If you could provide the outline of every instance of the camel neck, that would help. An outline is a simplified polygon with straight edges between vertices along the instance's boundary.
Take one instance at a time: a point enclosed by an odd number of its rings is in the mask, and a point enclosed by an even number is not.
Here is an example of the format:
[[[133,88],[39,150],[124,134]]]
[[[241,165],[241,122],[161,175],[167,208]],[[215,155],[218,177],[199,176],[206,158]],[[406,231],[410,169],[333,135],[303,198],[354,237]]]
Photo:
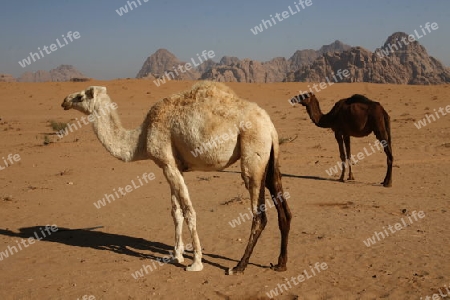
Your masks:
[[[98,109],[91,115],[95,116],[93,123],[94,131],[100,141],[107,150],[115,157],[126,162],[142,159],[143,153],[139,147],[142,130],[142,126],[139,127],[133,130],[127,130],[122,127],[119,117],[116,111],[112,109],[107,105]]]
[[[328,128],[330,127],[326,119],[326,115],[323,114],[320,108],[319,101],[318,103],[317,99],[313,98],[310,103],[310,104],[306,106],[307,111],[310,117],[310,118],[315,125],[319,127]]]

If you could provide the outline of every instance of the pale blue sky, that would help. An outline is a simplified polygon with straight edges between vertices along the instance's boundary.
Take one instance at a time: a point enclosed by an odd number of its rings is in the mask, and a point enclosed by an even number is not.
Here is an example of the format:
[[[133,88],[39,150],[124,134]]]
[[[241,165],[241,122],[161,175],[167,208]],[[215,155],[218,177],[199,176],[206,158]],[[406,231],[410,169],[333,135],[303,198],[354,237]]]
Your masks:
[[[269,15],[285,11],[299,0],[259,1],[240,1],[236,0],[220,1],[195,0],[191,1],[141,1],[141,6],[119,17],[115,10],[128,3],[123,0],[44,0],[40,1],[24,0],[20,1],[3,1],[0,13],[0,73],[9,73],[16,77],[26,71],[48,70],[62,64],[71,64],[87,76],[99,79],[109,79],[123,77],[135,77],[147,57],[160,48],[166,48],[182,60],[187,61],[203,50],[214,50],[216,62],[224,55],[265,60],[278,56],[290,57],[296,50],[309,48],[316,49],[337,39],[354,46],[362,46],[372,51],[381,46],[389,35],[397,31],[411,33],[427,22],[437,22],[440,28],[418,40],[430,54],[450,66],[450,0],[379,0],[375,1],[361,0],[312,0],[312,5],[257,35],[252,34],[250,30],[264,19],[269,19]],[[81,37],[23,68],[17,63],[45,45],[49,46],[69,31],[78,31]]]

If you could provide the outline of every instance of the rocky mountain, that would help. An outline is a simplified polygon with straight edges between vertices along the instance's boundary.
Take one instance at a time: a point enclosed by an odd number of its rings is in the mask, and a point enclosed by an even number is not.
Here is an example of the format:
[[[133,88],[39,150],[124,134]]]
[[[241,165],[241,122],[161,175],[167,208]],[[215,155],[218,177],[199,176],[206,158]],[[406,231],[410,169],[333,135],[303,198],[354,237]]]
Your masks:
[[[289,64],[285,57],[278,57],[266,62],[260,62],[255,60],[247,59],[240,60],[236,59],[231,59],[228,57],[221,58],[221,63],[208,69],[207,71],[202,73],[201,79],[218,81],[221,82],[279,82],[284,80],[286,72],[289,70]]]
[[[240,60],[238,57],[233,57],[226,56],[222,57],[219,64],[222,65],[227,65],[232,66],[237,64]]]
[[[157,78],[165,76],[165,74],[169,74],[170,79],[187,80],[195,80],[200,77],[200,73],[194,69],[181,71],[177,69],[180,65],[184,67],[186,62],[181,61],[172,53],[165,49],[158,49],[156,52],[147,58],[138,74],[137,74],[136,78],[151,78],[149,79]]]
[[[241,60],[237,57],[223,56],[218,63],[208,59],[195,69],[188,71],[175,73],[173,68],[179,65],[185,65],[185,62],[180,61],[174,54],[165,49],[160,49],[148,57],[136,77],[151,79],[163,77],[170,72],[170,79],[185,80],[183,79],[192,80],[201,79],[225,82],[281,82],[286,78],[286,74],[292,70],[296,70],[303,65],[312,63],[315,58],[328,51],[340,51],[351,47],[339,41],[335,41],[333,44],[323,46],[318,50],[297,50],[289,60],[283,57],[277,57],[265,62],[261,62],[250,59],[245,59]]]
[[[348,50],[352,47],[349,45],[345,44],[338,40],[336,40],[336,41],[328,45],[324,45],[316,52],[320,55],[330,52],[342,52],[346,50]]]
[[[290,70],[294,71],[300,68],[301,66],[310,64],[311,63],[320,55],[317,50],[309,49],[305,49],[307,50],[298,50],[289,58],[289,62]]]
[[[306,49],[308,50],[298,50],[287,60],[283,57],[277,57],[269,61],[264,62],[248,59],[240,60],[235,57],[229,57],[225,56],[221,59],[219,64],[211,67],[208,71],[202,73],[201,79],[205,79],[225,82],[229,81],[236,82],[277,82],[284,81],[289,72],[297,70],[302,66],[311,64],[316,58],[329,51],[335,52],[345,50],[352,47],[337,40],[331,44],[322,46],[319,50]]]
[[[309,49],[296,51],[289,59],[280,56],[264,62],[247,58],[242,60],[236,57],[223,56],[218,63],[211,60],[204,62],[195,69],[176,75],[173,68],[186,63],[177,59],[175,55],[164,49],[159,49],[147,59],[136,78],[159,78],[165,76],[166,72],[172,72],[172,79],[184,79],[193,80],[200,79],[224,82],[257,82],[306,81],[323,82],[327,78],[332,79],[337,72],[347,70],[349,76],[335,79],[334,82],[362,82],[408,84],[438,84],[450,82],[450,70],[436,59],[429,56],[425,48],[416,41],[405,43],[409,36],[405,33],[397,32],[388,37],[384,45],[373,52],[361,47],[352,47],[337,40],[328,45],[324,45],[318,50]]]
[[[71,65],[61,65],[56,68],[49,71],[39,70],[35,72],[26,72],[21,75],[16,81],[23,82],[34,82],[57,81],[69,81],[73,78],[86,78],[85,76]]]
[[[290,70],[294,71],[298,70],[301,66],[311,64],[316,58],[321,56],[329,52],[342,52],[351,48],[351,46],[345,44],[338,40],[328,45],[324,45],[318,50],[307,49],[305,50],[297,50],[289,60]]]
[[[307,81],[320,82],[335,75],[339,69],[349,71],[350,76],[339,78],[337,82],[362,82],[383,83],[406,84],[440,84],[450,82],[450,69],[446,67],[436,59],[428,55],[426,49],[416,41],[407,43],[402,42],[408,39],[408,35],[405,33],[397,32],[388,37],[382,48],[379,48],[372,52],[361,47],[353,47],[342,52],[328,52],[317,58],[310,65],[304,65],[294,72],[288,73],[285,81]]]
[[[16,82],[16,80],[12,75],[8,74],[0,74],[0,82]]]
[[[197,71],[199,74],[199,75],[218,65],[219,64],[210,59],[208,59],[208,60],[204,62],[197,67]]]

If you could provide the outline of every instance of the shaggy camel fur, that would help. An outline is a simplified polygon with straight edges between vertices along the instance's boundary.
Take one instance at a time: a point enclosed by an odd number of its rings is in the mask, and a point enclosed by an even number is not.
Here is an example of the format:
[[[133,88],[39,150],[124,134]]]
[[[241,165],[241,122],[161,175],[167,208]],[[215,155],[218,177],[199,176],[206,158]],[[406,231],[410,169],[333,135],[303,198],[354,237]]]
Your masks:
[[[384,187],[388,187],[392,186],[392,169],[393,159],[391,143],[390,122],[390,117],[379,102],[372,101],[364,96],[356,94],[349,98],[339,100],[334,106],[329,113],[324,115],[321,110],[319,103],[315,95],[311,93],[297,95],[289,101],[292,103],[299,103],[306,107],[308,113],[312,121],[316,126],[324,128],[330,128],[334,131],[339,147],[340,156],[342,163],[342,172],[339,180],[344,182],[345,166],[345,162],[348,161],[349,173],[348,180],[355,180],[352,172],[350,160],[351,156],[350,143],[350,136],[361,137],[367,136],[373,132],[381,144],[388,144],[384,147],[384,151],[387,157],[387,173],[382,183]],[[344,150],[345,143],[346,153]]]
[[[195,170],[208,171],[222,170],[241,159],[241,176],[250,195],[253,219],[250,237],[244,254],[237,266],[228,270],[228,274],[242,273],[245,269],[255,245],[267,222],[267,218],[264,210],[265,196],[265,186],[269,189],[277,209],[281,239],[281,250],[275,270],[286,271],[288,236],[290,228],[291,213],[284,197],[279,201],[274,200],[276,196],[283,195],[280,171],[278,165],[279,148],[277,132],[267,113],[256,104],[241,99],[229,88],[223,84],[205,81],[195,84],[191,89],[160,100],[149,111],[142,125],[132,131],[123,128],[116,112],[108,108],[112,104],[105,87],[93,86],[83,91],[68,95],[61,104],[65,110],[74,109],[93,116],[93,128],[100,141],[113,156],[127,162],[147,159],[151,159],[162,169],[171,189],[172,214],[175,225],[175,256],[178,262],[183,262],[184,245],[182,239],[182,226],[184,217],[193,241],[194,256],[193,264],[187,267],[187,271],[200,271],[203,267],[201,260],[202,252],[196,226],[196,213],[192,205],[182,173]],[[222,136],[222,141],[201,155],[195,156],[190,152],[217,136]],[[224,133],[237,128],[237,134],[225,138]],[[242,124],[251,124],[250,128],[242,130]],[[98,113],[107,111],[108,116],[103,117]]]

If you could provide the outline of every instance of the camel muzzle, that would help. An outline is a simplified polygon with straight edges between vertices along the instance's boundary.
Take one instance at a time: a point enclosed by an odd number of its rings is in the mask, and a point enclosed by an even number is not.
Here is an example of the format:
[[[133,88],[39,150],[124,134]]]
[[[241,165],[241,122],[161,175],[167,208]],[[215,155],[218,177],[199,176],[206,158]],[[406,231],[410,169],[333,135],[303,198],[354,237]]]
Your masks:
[[[65,108],[63,109],[65,110],[69,110],[71,108],[71,104],[67,99],[67,98],[62,102],[61,107]]]

